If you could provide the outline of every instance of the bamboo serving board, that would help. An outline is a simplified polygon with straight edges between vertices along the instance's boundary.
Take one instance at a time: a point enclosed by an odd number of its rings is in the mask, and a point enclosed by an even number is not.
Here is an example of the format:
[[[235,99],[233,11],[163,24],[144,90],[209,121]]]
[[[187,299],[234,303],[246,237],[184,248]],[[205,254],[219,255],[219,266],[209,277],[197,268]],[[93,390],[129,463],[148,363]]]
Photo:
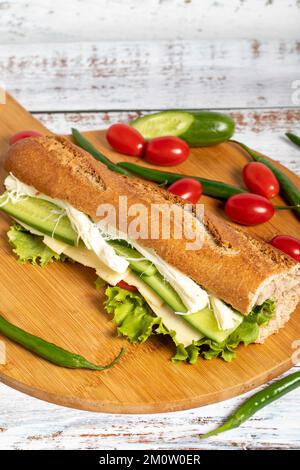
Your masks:
[[[209,361],[199,360],[195,366],[184,364],[174,364],[169,360],[174,350],[171,341],[165,338],[155,337],[140,346],[129,345],[126,340],[117,337],[115,328],[103,307],[104,295],[95,290],[94,283],[96,276],[93,270],[76,264],[53,263],[46,268],[18,264],[8,244],[6,234],[11,220],[0,213],[0,311],[7,319],[30,332],[67,349],[81,354],[95,363],[107,363],[117,354],[122,346],[126,346],[126,355],[113,369],[103,372],[65,369],[51,364],[0,336],[0,340],[6,341],[7,364],[0,367],[0,381],[18,390],[47,401],[67,406],[88,410],[117,413],[149,413],[181,410],[219,401],[240,394],[265,382],[290,368],[292,364],[293,342],[300,338],[300,307],[295,311],[286,327],[278,334],[268,339],[264,345],[252,345],[248,347],[239,347],[237,360],[229,364],[219,359]],[[247,161],[246,155],[229,142],[215,147],[193,149],[191,157],[175,171],[241,184],[241,169]],[[2,164],[9,137],[17,131],[31,129],[49,133],[46,129],[8,95],[7,103],[0,106],[0,125],[1,185],[5,174]],[[249,230],[269,241],[272,236],[281,233],[299,236],[299,222],[292,213],[286,211],[276,214],[271,222]],[[111,151],[106,144],[104,132],[87,132],[86,136],[101,150],[114,161],[127,159]],[[202,200],[222,215],[222,204],[204,196]],[[296,184],[300,185],[299,178],[284,168]]]

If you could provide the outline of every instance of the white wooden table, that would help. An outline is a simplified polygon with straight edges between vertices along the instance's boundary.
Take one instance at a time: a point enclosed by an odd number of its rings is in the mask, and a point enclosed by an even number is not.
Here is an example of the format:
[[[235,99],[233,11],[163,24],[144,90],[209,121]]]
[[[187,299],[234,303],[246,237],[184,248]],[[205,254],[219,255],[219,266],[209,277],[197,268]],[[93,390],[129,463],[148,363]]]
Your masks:
[[[206,0],[146,0],[142,2],[114,0],[90,1],[76,0],[32,2],[17,0],[0,2],[0,82],[47,126],[58,133],[67,133],[72,125],[80,129],[100,129],[114,122],[125,121],[147,110],[174,108],[193,108],[218,109],[230,113],[237,122],[237,138],[280,161],[300,175],[300,151],[286,141],[283,135],[288,129],[300,134],[300,44],[299,40],[300,6],[297,0],[266,1],[254,0],[212,1]],[[155,415],[109,415],[73,410],[35,400],[0,384],[0,449],[192,449],[270,449],[295,449],[300,447],[300,390],[294,392],[262,411],[241,428],[207,441],[199,441],[197,435],[219,424],[246,396],[189,411]]]

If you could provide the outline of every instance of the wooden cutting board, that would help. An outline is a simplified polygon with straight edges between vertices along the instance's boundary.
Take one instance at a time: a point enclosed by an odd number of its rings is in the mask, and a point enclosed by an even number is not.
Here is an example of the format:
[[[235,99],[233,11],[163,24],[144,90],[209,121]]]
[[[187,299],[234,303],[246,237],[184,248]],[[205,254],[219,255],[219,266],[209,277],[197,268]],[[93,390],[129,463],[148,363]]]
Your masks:
[[[184,364],[173,364],[170,360],[174,345],[167,339],[156,337],[139,346],[134,346],[117,337],[115,329],[103,307],[104,297],[94,288],[95,274],[92,270],[76,264],[54,263],[45,269],[28,265],[18,264],[8,244],[6,235],[10,222],[8,218],[0,213],[0,311],[8,320],[27,330],[69,350],[80,353],[95,363],[107,363],[117,354],[122,346],[126,345],[127,353],[112,370],[101,372],[60,368],[41,359],[3,337],[7,348],[7,365],[0,367],[0,379],[3,383],[35,397],[62,405],[88,410],[117,413],[149,413],[179,410],[215,402],[240,394],[265,382],[290,368],[292,364],[293,342],[300,339],[300,307],[293,315],[287,326],[262,345],[239,347],[237,360],[229,364],[219,359],[209,361],[199,360],[195,366]],[[175,170],[190,174],[196,174],[241,185],[241,170],[248,158],[232,144],[226,143],[215,147],[194,149],[188,161]],[[0,106],[0,153],[2,162],[10,135],[24,129],[34,129],[44,132],[49,132],[9,96],[6,104]],[[284,233],[299,236],[299,222],[291,212],[280,212],[268,223],[250,230],[268,240],[277,233]],[[96,146],[114,160],[123,160],[126,158],[109,150],[103,132],[86,132]],[[215,211],[222,213],[222,204],[204,196],[203,202],[212,205]],[[300,180],[288,170],[283,169],[300,186]],[[4,175],[1,162],[1,182]]]

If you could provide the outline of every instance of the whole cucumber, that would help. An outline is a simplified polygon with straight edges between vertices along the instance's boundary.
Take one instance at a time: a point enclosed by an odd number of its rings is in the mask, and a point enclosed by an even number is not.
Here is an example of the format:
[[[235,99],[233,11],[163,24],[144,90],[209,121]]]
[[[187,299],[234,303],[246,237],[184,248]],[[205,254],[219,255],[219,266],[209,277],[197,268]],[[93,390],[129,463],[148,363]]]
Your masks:
[[[232,137],[235,127],[234,121],[227,115],[215,112],[204,111],[202,112],[193,113],[194,119],[191,126],[180,137],[188,143],[192,147],[198,147],[215,145],[228,140]]]
[[[155,113],[144,116],[131,122],[131,125],[139,131],[143,136],[147,140],[157,137],[164,136],[177,136],[184,140],[192,147],[198,147],[215,145],[225,141],[231,138],[234,132],[235,125],[230,116],[216,112],[204,111],[197,112],[177,111],[162,111],[164,112]]]

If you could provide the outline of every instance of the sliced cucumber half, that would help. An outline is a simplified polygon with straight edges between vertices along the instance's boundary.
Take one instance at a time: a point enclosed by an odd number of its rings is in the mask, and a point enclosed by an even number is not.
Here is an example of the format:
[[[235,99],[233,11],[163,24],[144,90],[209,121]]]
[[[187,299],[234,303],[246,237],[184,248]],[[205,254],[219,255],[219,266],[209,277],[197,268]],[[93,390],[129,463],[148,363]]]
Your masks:
[[[157,271],[156,267],[148,260],[144,259],[142,255],[138,251],[131,247],[125,242],[121,240],[109,240],[108,242],[110,246],[112,246],[116,253],[121,256],[125,257],[129,263],[131,268],[135,271],[140,274],[144,274],[148,276],[154,275]]]
[[[141,133],[145,139],[149,140],[156,137],[167,136],[176,136],[186,141],[190,147],[197,147],[215,145],[223,142],[231,138],[234,132],[235,127],[234,122],[230,116],[221,113],[209,111],[190,112],[186,111],[162,111],[162,112],[150,114],[132,121],[131,125]]]
[[[164,280],[163,276],[157,271],[155,275],[151,276],[147,276],[142,274],[140,276],[143,281],[155,292],[156,292],[159,297],[164,300],[164,302],[176,312],[188,312],[186,307],[177,293],[173,288],[168,282]]]
[[[15,219],[35,229],[44,234],[57,239],[70,245],[76,246],[78,242],[78,235],[73,228],[69,219],[65,214],[64,216],[61,208],[51,202],[41,199],[27,196],[25,197],[20,197],[19,201],[14,202],[9,198],[7,193],[4,193],[0,198],[0,210],[6,213]]]
[[[148,140],[156,137],[169,135],[170,136],[180,136],[186,132],[194,121],[194,118],[192,114],[184,111],[166,111],[152,114],[136,119],[130,123],[135,128],[142,134],[144,138]]]
[[[242,315],[240,315],[240,321],[235,324],[237,325],[230,329],[224,330],[219,329],[215,316],[213,312],[210,308],[207,307],[202,310],[193,314],[189,315],[184,315],[183,317],[188,323],[205,336],[219,343],[225,341],[228,336],[239,326],[243,319]],[[233,314],[237,315],[234,311]]]

